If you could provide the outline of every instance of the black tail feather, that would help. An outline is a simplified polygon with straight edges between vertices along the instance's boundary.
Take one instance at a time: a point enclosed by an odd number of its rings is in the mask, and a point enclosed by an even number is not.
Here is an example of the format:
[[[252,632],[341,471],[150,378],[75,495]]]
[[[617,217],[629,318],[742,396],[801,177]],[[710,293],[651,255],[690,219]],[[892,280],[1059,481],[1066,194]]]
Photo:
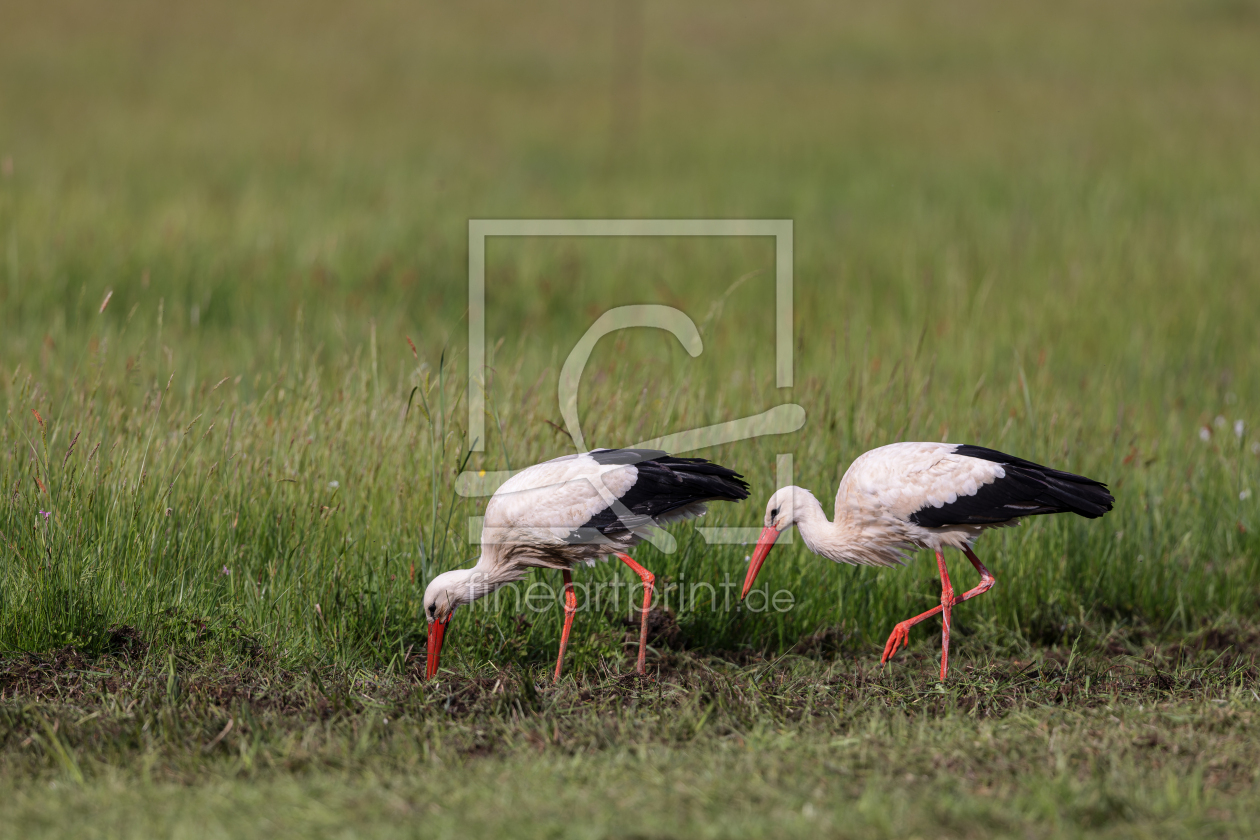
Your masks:
[[[944,527],[952,525],[996,525],[1026,516],[1070,512],[1089,518],[1098,518],[1113,508],[1114,498],[1104,483],[1078,475],[1054,469],[983,447],[964,444],[956,448],[954,454],[986,460],[1003,465],[1005,477],[982,487],[973,496],[959,497],[956,502],[939,507],[928,507],[915,512],[910,518],[913,523],[926,527]]]
[[[638,468],[638,478],[629,491],[617,501],[633,515],[632,520],[660,517],[686,506],[711,501],[740,501],[749,497],[748,484],[738,472],[701,458],[681,458],[653,450],[622,449],[618,450],[597,450],[589,454],[601,463],[632,464]],[[626,529],[626,522],[611,508],[599,513],[581,527],[595,528],[605,533]]]

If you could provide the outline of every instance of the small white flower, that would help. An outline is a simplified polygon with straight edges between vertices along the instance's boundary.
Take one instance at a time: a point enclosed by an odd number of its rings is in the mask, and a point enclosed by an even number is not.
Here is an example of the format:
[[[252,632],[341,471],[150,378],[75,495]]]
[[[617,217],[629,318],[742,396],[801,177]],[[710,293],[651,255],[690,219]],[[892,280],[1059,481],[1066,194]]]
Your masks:
[[[1251,445],[1250,449],[1252,453],[1256,455],[1260,455],[1260,441],[1256,441]]]
[[[1251,489],[1244,489],[1239,493],[1239,497],[1240,501],[1244,501],[1251,497]]]
[[[1204,426],[1199,429],[1199,436],[1202,441],[1206,442],[1210,441],[1212,433],[1209,427]]]
[[[749,563],[751,561],[751,557],[750,555],[746,555],[744,561],[745,563]]]
[[[338,481],[334,480],[335,481],[330,481],[328,485],[329,489],[334,490],[338,489],[340,485]]]
[[[1237,438],[1241,439],[1243,436],[1245,427],[1243,420],[1239,419],[1234,422],[1234,432]]]
[[[1219,415],[1215,418],[1214,423],[1217,428],[1223,428],[1227,425],[1227,421],[1225,417],[1221,415]]]

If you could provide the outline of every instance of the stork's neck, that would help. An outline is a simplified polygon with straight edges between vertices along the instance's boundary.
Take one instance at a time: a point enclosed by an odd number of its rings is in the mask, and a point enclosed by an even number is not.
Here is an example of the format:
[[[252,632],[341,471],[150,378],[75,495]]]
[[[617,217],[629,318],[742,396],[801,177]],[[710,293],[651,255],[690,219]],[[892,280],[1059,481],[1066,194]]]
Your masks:
[[[468,604],[494,591],[503,586],[520,578],[520,574],[512,574],[510,570],[495,562],[490,552],[483,552],[476,565],[468,569],[456,570],[450,573],[452,579],[448,587],[454,592],[457,603]]]
[[[837,561],[843,559],[850,541],[848,537],[849,530],[843,522],[833,522],[828,519],[819,500],[812,493],[799,491],[795,494],[793,518],[803,540],[810,551],[821,556]]]
[[[833,561],[859,565],[889,566],[903,562],[906,550],[912,550],[915,544],[913,536],[886,519],[880,520],[861,510],[837,502],[835,522],[828,520],[819,501],[809,491],[801,492],[798,487],[794,505],[794,520],[803,540],[810,551]]]

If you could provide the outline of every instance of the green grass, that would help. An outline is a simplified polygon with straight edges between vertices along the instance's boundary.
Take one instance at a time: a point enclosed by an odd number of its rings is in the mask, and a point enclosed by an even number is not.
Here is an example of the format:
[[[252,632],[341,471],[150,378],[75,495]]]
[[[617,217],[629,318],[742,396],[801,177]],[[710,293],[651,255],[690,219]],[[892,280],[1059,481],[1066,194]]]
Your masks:
[[[73,704],[6,686],[0,769],[15,790],[2,807],[52,834],[72,831],[161,833],[259,819],[262,805],[226,812],[219,797],[320,804],[327,833],[415,818],[416,791],[446,790],[457,803],[532,765],[521,733],[554,724],[554,697],[522,717],[491,707],[477,717],[509,749],[455,759],[467,733],[407,678],[425,639],[418,608],[426,580],[475,556],[465,520],[484,504],[453,492],[457,470],[517,468],[567,451],[555,394],[559,368],[575,340],[609,307],[637,302],[674,305],[696,321],[706,346],[695,360],[659,330],[617,334],[598,345],[581,383],[581,425],[590,446],[617,446],[798,402],[808,415],[802,431],[699,452],[743,471],[755,490],[747,505],[716,505],[705,525],[759,525],[778,453],[793,453],[796,481],[828,499],[853,456],[892,440],[950,440],[988,445],[1108,481],[1118,504],[1102,521],[1055,517],[984,537],[978,549],[999,584],[958,611],[952,663],[1007,673],[1078,644],[1099,674],[1111,639],[1170,645],[1253,622],[1260,599],[1260,239],[1259,7],[1243,0],[1092,4],[815,5],[644,5],[607,6],[479,4],[461,7],[201,4],[5,8],[0,37],[0,447],[0,647],[10,668],[30,654],[86,657],[70,671],[151,674],[144,715],[158,715],[170,671],[217,669],[256,686],[315,672],[396,683],[410,726],[435,729],[358,762],[343,757],[376,707],[339,711],[300,771],[286,763],[317,714],[276,709],[259,730],[284,760],[257,772],[200,750],[233,714],[228,706],[165,706],[170,749],[126,734],[115,685]],[[1021,760],[995,784],[914,770],[899,799],[892,765],[973,749],[960,723],[941,747],[922,730],[862,765],[822,754],[821,722],[754,705],[736,731],[779,732],[740,754],[719,738],[640,737],[620,728],[538,759],[593,834],[755,834],[768,818],[785,833],[809,833],[802,793],[843,765],[853,777],[815,811],[831,834],[1122,833],[1127,819],[1152,831],[1233,831],[1214,809],[1252,815],[1250,763],[1232,764],[1210,788],[1243,804],[1219,806],[1185,792],[1213,773],[1207,751],[1111,750],[1106,771]],[[701,706],[690,657],[728,675],[731,704],[787,667],[808,683],[869,665],[893,624],[939,598],[932,562],[887,571],[833,566],[795,544],[778,547],[759,579],[796,597],[785,613],[724,608],[722,583],[742,580],[748,546],[707,546],[690,526],[675,527],[675,553],[644,546],[635,555],[666,586],[712,585],[715,599],[678,605],[651,660],[682,681],[642,714],[685,717]],[[519,217],[790,218],[795,222],[795,387],[774,388],[773,247],[759,239],[492,239],[487,253],[488,437],[472,455],[467,427],[467,219]],[[519,609],[508,599],[461,612],[447,638],[450,685],[542,673],[558,644],[559,611]],[[992,711],[997,741],[1021,754],[1030,726],[1080,725],[1120,744],[1133,710],[1103,712],[1073,695],[1053,710],[1049,675],[1033,700]],[[588,683],[597,697],[627,665],[625,608],[580,613],[561,699]],[[1243,710],[1248,681],[1222,674],[1204,688],[1162,699],[1161,714],[1186,717],[1186,745],[1218,738],[1216,699]],[[911,637],[918,667],[898,672],[929,698],[935,624]],[[151,830],[90,818],[145,802]],[[455,833],[462,820],[511,816],[425,811],[431,831]],[[871,727],[902,725],[862,687]],[[661,812],[615,804],[634,780]],[[60,753],[43,727],[64,718],[75,740]],[[740,796],[783,771],[784,795]],[[628,581],[624,570],[602,565],[578,581]],[[1118,811],[1093,774],[1118,773]],[[505,806],[526,799],[529,779],[504,787]],[[50,811],[48,797],[81,797],[78,808]],[[293,686],[309,706],[329,687]],[[1256,748],[1238,723],[1237,750]]]

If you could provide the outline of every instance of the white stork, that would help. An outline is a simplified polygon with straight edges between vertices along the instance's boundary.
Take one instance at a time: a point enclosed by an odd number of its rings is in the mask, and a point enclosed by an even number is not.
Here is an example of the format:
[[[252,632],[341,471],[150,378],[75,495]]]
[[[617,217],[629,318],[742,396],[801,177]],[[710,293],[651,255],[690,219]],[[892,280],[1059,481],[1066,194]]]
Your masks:
[[[943,443],[904,442],[883,446],[864,453],[852,463],[842,479],[836,496],[834,521],[828,521],[819,500],[807,489],[791,486],[779,489],[767,503],[763,530],[753,554],[741,597],[746,597],[764,561],[779,535],[795,523],[808,550],[834,561],[867,566],[900,566],[908,551],[923,548],[935,550],[942,586],[941,605],[895,625],[880,660],[886,663],[900,647],[908,645],[909,628],[938,613],[943,613],[941,681],[946,680],[952,606],[986,592],[996,580],[971,550],[972,543],[985,529],[1015,525],[1024,516],[1068,512],[1094,519],[1111,510],[1114,499],[1101,482],[1043,466],[984,447]],[[954,594],[942,552],[944,546],[961,550],[981,575],[980,584],[958,597]]]
[[[487,506],[483,525],[482,552],[475,567],[441,573],[428,584],[423,603],[429,627],[426,678],[432,678],[438,669],[445,630],[454,610],[525,576],[531,568],[561,569],[564,582],[564,623],[554,676],[558,681],[577,604],[570,569],[615,555],[640,576],[645,589],[636,673],[644,674],[648,615],[655,576],[625,553],[654,527],[705,514],[705,502],[716,500],[740,501],[748,497],[748,486],[737,472],[702,459],[672,457],[661,451],[641,449],[598,449],[583,454],[563,456],[528,468],[514,475],[495,492]]]

